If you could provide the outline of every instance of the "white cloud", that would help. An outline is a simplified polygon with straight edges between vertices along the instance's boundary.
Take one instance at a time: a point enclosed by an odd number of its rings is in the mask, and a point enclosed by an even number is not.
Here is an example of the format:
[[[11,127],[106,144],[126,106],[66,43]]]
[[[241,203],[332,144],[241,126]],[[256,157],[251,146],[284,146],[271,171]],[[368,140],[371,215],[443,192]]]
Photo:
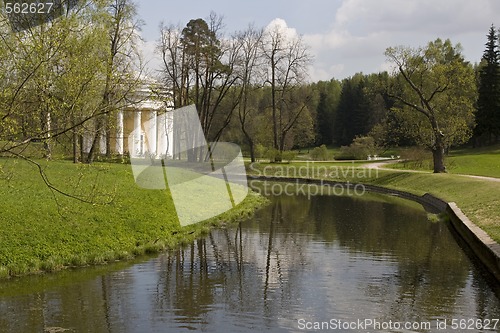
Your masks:
[[[335,26],[356,30],[360,33],[387,31],[423,32],[427,33],[448,32],[455,34],[472,30],[481,31],[485,20],[491,19],[493,23],[498,17],[498,13],[491,10],[500,9],[499,1],[493,0],[478,0],[474,1],[466,0],[404,0],[379,0],[375,1],[357,0],[344,0],[335,17]]]
[[[383,54],[387,47],[397,45],[419,46],[437,38],[450,38],[454,44],[459,42],[463,45],[466,58],[473,62],[479,61],[484,48],[485,36],[491,23],[499,24],[500,1],[494,0],[407,0],[403,1],[399,0],[344,0],[336,12],[329,31],[306,35],[304,37],[316,59],[315,70],[310,74],[313,80],[319,79],[316,75],[321,72],[321,79],[330,72],[330,76],[343,77],[362,71],[368,73],[390,69]]]
[[[290,40],[295,38],[299,36],[296,30],[296,29],[289,27],[288,26],[287,22],[283,19],[279,18],[275,18],[268,24],[264,30],[266,32],[272,32],[277,31],[288,39]]]
[[[331,66],[328,66],[328,64],[320,64],[322,65],[315,64],[314,66],[310,66],[308,70],[309,75],[309,79],[313,82],[320,81],[318,80],[327,81],[334,77],[342,77],[344,68],[344,64],[339,64]]]

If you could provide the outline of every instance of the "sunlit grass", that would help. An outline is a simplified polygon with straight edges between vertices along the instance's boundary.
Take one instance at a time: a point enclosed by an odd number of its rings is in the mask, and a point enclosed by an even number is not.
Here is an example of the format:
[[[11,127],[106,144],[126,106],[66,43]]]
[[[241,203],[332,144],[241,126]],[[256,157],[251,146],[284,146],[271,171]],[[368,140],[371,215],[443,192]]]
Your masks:
[[[500,145],[495,145],[495,146],[473,149],[467,148],[452,150],[446,158],[445,162],[448,172],[454,174],[464,174],[500,178]],[[428,159],[417,163],[410,161],[388,165],[389,168],[402,169],[407,169],[428,171],[432,170],[432,159]]]
[[[22,160],[3,158],[0,162],[0,277],[7,275],[21,275],[43,271],[54,271],[65,267],[107,263],[119,259],[128,259],[133,256],[156,252],[188,242],[207,232],[211,226],[249,216],[255,208],[263,204],[263,198],[251,194],[235,209],[204,222],[183,227],[179,223],[170,192],[166,190],[149,190],[138,187],[134,181],[130,165],[98,163],[91,165],[76,165],[66,161],[40,162],[50,182],[58,189],[91,203],[85,203],[51,191],[42,180],[37,168]]]

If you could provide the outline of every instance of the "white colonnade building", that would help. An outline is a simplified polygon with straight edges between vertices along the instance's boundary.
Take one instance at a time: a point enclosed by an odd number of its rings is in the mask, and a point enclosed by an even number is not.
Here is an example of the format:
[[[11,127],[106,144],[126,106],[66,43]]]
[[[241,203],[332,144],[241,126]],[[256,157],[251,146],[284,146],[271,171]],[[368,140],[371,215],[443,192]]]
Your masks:
[[[171,157],[173,150],[173,121],[171,116],[168,111],[173,110],[170,108],[166,108],[162,102],[151,98],[151,91],[149,87],[144,86],[136,91],[135,96],[138,101],[118,110],[116,117],[116,123],[110,134],[110,142],[112,153],[120,155],[128,154],[132,157],[153,157],[158,158]],[[84,134],[83,147],[84,152],[88,153],[92,144],[93,137],[92,133],[88,132]],[[106,139],[104,133],[99,136],[99,151],[102,155],[106,153]]]

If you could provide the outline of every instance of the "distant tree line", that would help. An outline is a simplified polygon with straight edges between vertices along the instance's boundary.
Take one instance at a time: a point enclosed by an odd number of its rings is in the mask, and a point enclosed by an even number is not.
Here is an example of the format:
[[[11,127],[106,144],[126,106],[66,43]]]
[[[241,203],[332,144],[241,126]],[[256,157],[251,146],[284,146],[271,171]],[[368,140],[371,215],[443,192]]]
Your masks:
[[[367,75],[359,73],[342,80],[310,82],[306,74],[313,59],[301,37],[278,23],[266,28],[251,27],[229,34],[224,29],[222,18],[213,13],[207,19],[195,18],[183,25],[161,24],[157,50],[163,62],[159,71],[158,98],[173,109],[195,103],[207,141],[226,140],[240,144],[253,160],[262,147],[272,149],[275,161],[280,161],[285,151],[324,145],[346,146],[359,137],[370,135],[379,146],[421,145],[433,152],[436,173],[444,171],[443,156],[451,146],[465,143],[472,139],[477,145],[497,142],[500,134],[500,80],[498,31],[492,26],[487,37],[486,49],[480,64],[475,66],[465,61],[459,44],[454,45],[448,40],[437,39],[422,47],[389,47],[385,54],[394,71]],[[42,25],[32,27],[20,32],[11,31],[5,14],[0,15],[0,153],[19,154],[25,146],[33,142],[43,142],[46,157],[50,158],[53,144],[63,145],[71,152],[75,161],[92,162],[97,154],[97,146],[100,136],[106,137],[106,155],[111,156],[110,137],[119,108],[135,104],[134,91],[141,83],[141,73],[144,68],[138,49],[140,25],[135,4],[130,0],[86,0],[68,8],[65,14]],[[82,150],[83,133],[92,133],[90,152],[85,155]],[[204,155],[202,150],[193,152],[191,159],[198,160]]]
[[[474,66],[464,61],[460,45],[453,46],[449,40],[443,41],[439,39],[423,48],[414,49],[402,47],[388,49],[386,54],[395,66],[396,71],[390,75],[386,73],[364,75],[360,73],[341,81],[320,82],[312,85],[313,89],[318,89],[320,97],[316,109],[316,144],[333,144],[338,146],[350,144],[356,136],[372,135],[379,144],[386,146],[425,144],[425,133],[418,134],[422,128],[417,122],[410,125],[412,117],[401,114],[402,109],[420,106],[431,108],[444,106],[449,109],[442,112],[444,117],[440,131],[444,134],[446,128],[448,136],[444,144],[445,148],[470,141],[476,145],[498,143],[500,132],[500,56],[499,33],[493,25],[487,36],[486,48],[480,64]],[[408,86],[416,96],[415,104],[402,98],[409,93]],[[438,100],[439,95],[445,96],[445,100]],[[462,122],[456,120],[459,115]]]
[[[322,144],[339,146],[350,145],[357,137],[370,136],[379,147],[420,145],[427,148],[433,155],[435,172],[445,172],[444,157],[450,147],[471,142],[481,144],[498,142],[498,128],[500,113],[498,87],[498,39],[494,26],[489,33],[487,48],[480,64],[474,65],[464,60],[460,44],[453,45],[450,40],[437,39],[422,47],[390,47],[385,54],[395,70],[391,73],[365,74],[359,73],[342,81],[334,80],[304,84],[302,88],[309,97],[308,117],[312,122],[313,134],[302,128],[298,137],[291,137],[288,148],[303,148]],[[256,115],[264,116],[260,120],[255,116],[256,126],[253,140],[261,145],[269,146],[270,139],[267,135],[264,112],[259,107],[260,100],[254,100]],[[231,140],[245,144],[236,127],[229,126],[227,133]],[[265,89],[261,89],[261,97],[265,97]]]

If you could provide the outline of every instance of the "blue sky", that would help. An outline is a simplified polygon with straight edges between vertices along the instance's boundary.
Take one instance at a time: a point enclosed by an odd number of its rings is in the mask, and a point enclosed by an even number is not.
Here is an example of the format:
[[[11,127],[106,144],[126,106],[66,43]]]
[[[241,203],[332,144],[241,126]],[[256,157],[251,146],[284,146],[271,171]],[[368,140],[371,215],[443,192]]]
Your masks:
[[[205,18],[213,11],[223,16],[227,34],[244,29],[253,22],[257,27],[264,27],[277,19],[294,33],[302,35],[315,60],[309,71],[310,81],[327,80],[333,77],[340,79],[350,76],[357,72],[370,73],[390,69],[383,54],[386,47],[398,45],[420,46],[437,38],[450,38],[453,43],[461,42],[466,59],[472,62],[478,62],[483,52],[487,33],[491,23],[500,26],[500,1],[496,0],[312,0],[268,0],[240,1],[236,0],[188,1],[142,0],[137,2],[139,6],[139,15],[145,22],[142,35],[146,42],[143,51],[146,58],[151,59],[150,67],[154,68],[159,66],[159,61],[153,57],[154,42],[159,36],[159,25],[161,21],[184,25],[192,18]]]
[[[163,21],[173,23],[182,23],[183,25],[193,18],[206,18],[212,10],[223,16],[228,31],[242,30],[249,24],[253,22],[258,26],[265,26],[274,19],[279,17],[286,20],[289,25],[299,30],[302,34],[328,30],[330,24],[334,23],[335,13],[342,2],[341,0],[286,1],[282,0],[271,0],[267,1],[259,0],[245,2],[236,0],[231,1],[225,0],[200,1],[199,0],[174,2],[162,0],[138,0],[139,12],[146,24],[144,31],[146,36],[158,35],[158,22]]]

